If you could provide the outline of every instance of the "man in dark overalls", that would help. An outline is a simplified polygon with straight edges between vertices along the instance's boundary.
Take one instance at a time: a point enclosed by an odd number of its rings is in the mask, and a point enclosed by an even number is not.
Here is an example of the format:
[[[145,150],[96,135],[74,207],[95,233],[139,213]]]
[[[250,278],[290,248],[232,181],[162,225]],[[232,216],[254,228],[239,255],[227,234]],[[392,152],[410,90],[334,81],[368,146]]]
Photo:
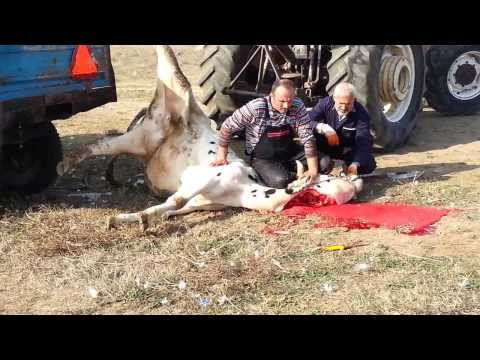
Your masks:
[[[252,100],[237,110],[223,122],[219,135],[219,144],[216,159],[211,165],[216,166],[228,164],[227,157],[228,144],[233,134],[239,132],[245,132],[245,150],[250,159],[250,163],[267,186],[280,189],[285,188],[291,181],[295,180],[296,160],[300,160],[303,164],[308,166],[308,171],[304,174],[309,182],[323,170],[322,161],[319,167],[316,143],[314,135],[314,124],[311,120],[302,101],[295,97],[295,86],[293,82],[287,79],[281,79],[274,82],[270,95]],[[301,145],[294,142],[295,136],[300,139]]]
[[[366,110],[360,103],[355,100],[355,89],[353,85],[345,82],[337,85],[333,95],[319,100],[315,106],[309,113],[311,120],[316,122],[316,135],[319,154],[330,156],[330,171],[334,164],[333,159],[337,159],[344,160],[344,170],[349,175],[365,174],[370,173],[376,169],[376,163],[372,153],[373,138],[370,131],[370,117]]]

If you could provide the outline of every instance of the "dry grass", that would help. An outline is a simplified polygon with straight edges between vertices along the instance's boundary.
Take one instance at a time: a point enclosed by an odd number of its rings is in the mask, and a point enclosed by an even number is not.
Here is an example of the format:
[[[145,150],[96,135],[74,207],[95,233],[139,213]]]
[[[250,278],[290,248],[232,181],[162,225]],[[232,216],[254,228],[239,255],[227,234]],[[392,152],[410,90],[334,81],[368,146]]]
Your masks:
[[[383,244],[382,237],[392,237],[392,231],[380,229],[347,231],[341,228],[312,230],[314,218],[286,228],[285,234],[270,237],[262,233],[265,226],[285,222],[281,217],[230,209],[223,214],[203,213],[193,214],[161,224],[144,234],[136,227],[123,227],[115,231],[103,230],[103,219],[113,213],[113,209],[61,209],[53,207],[44,207],[18,216],[5,214],[2,218],[1,274],[8,274],[2,294],[3,313],[157,313],[161,314],[210,313],[220,314],[345,313],[380,313],[384,314],[407,313],[479,313],[478,292],[480,285],[480,275],[476,269],[463,263],[460,257],[427,257],[400,253]],[[340,252],[324,252],[323,246],[339,243],[350,244],[359,240],[369,245]],[[97,288],[99,295],[95,299],[88,296],[87,287]],[[367,271],[357,271],[354,266],[360,263],[369,264]],[[181,281],[186,283],[186,289],[178,288]],[[394,234],[400,238],[408,235]]]
[[[3,313],[137,313],[182,314],[189,313],[260,314],[307,313],[322,314],[471,313],[479,313],[478,299],[480,276],[475,265],[453,256],[424,256],[399,252],[387,245],[393,241],[415,242],[432,240],[436,236],[413,237],[385,229],[347,231],[343,228],[315,229],[313,225],[319,220],[311,217],[299,223],[277,216],[238,209],[193,214],[161,223],[145,234],[135,226],[126,226],[114,231],[105,231],[104,220],[118,210],[108,207],[32,205],[23,212],[8,210],[3,214],[0,255],[2,276],[8,274],[2,294]],[[466,191],[459,197],[456,188],[437,188],[435,183],[419,182],[413,189],[410,183],[398,185],[386,184],[387,193],[398,201],[421,204],[420,199],[442,191],[455,197],[443,197],[441,207],[450,204],[457,208],[472,194]],[[369,245],[340,252],[324,252],[323,246],[341,243],[347,245],[359,241]],[[479,210],[468,210],[455,216],[456,223],[479,222]],[[127,208],[129,201],[118,191],[113,193],[111,201]],[[280,223],[284,232],[278,235],[266,235],[263,229]],[[100,292],[97,298],[91,298],[86,290],[92,286]],[[356,271],[355,266],[360,263],[368,264],[367,271]],[[181,281],[186,283],[186,289],[178,289]],[[136,196],[148,197],[141,189]]]
[[[473,150],[480,147],[470,134],[448,126],[449,121],[433,123],[434,118],[427,113],[436,133],[453,134],[455,145],[439,145],[441,162],[434,149],[422,146],[422,135],[415,135],[402,154],[378,155],[379,166],[391,170],[425,169],[425,174],[416,182],[369,179],[360,200],[375,202],[399,202],[464,210],[452,213],[438,223],[434,232],[424,236],[409,236],[398,231],[379,229],[347,231],[343,228],[318,229],[313,226],[319,219],[310,218],[297,222],[275,215],[235,209],[218,212],[196,213],[159,223],[145,234],[136,226],[126,226],[110,232],[105,229],[105,218],[122,211],[136,211],[158,202],[143,185],[133,185],[142,166],[132,160],[121,157],[116,168],[117,176],[126,186],[113,190],[102,178],[108,159],[100,158],[85,161],[72,174],[63,177],[46,194],[25,198],[5,194],[0,200],[0,313],[117,314],[453,314],[478,314],[480,284],[478,235],[480,231],[479,189],[477,185],[480,175]],[[132,50],[114,46],[112,53],[116,67],[120,101],[57,123],[66,152],[112,129],[123,131],[139,109],[147,104],[155,86],[151,60],[141,58],[147,53],[154,56],[150,48],[139,46]],[[360,241],[367,245],[340,252],[324,252],[323,246],[338,244],[349,245]],[[112,192],[93,202],[67,195],[83,192]],[[268,235],[264,230],[273,225],[282,227],[282,234]],[[128,61],[137,62],[135,76],[132,71]],[[93,288],[99,293],[95,298],[90,295],[88,288]],[[144,76],[147,80],[141,83],[132,78]],[[466,153],[454,153],[464,148]],[[363,263],[364,270],[357,269]]]

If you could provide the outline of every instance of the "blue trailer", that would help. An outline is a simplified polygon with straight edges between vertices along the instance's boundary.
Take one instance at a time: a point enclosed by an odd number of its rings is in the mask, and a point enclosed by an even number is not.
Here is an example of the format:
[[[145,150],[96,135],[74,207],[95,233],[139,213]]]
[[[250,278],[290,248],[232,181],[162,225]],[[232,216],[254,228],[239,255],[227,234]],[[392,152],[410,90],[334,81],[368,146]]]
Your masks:
[[[42,191],[56,179],[56,166],[62,157],[62,146],[57,132],[51,120],[66,119],[77,113],[88,110],[116,100],[115,78],[111,61],[109,46],[101,45],[0,45],[0,191],[13,191],[28,194]]]

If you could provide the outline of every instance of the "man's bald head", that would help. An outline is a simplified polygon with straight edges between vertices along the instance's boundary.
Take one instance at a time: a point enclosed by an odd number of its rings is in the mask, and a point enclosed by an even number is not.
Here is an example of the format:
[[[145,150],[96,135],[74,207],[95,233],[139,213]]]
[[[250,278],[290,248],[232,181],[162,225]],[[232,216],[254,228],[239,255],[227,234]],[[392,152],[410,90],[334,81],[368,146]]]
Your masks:
[[[273,95],[279,87],[282,87],[295,93],[296,87],[293,81],[292,81],[288,79],[276,79],[272,85],[271,92]]]

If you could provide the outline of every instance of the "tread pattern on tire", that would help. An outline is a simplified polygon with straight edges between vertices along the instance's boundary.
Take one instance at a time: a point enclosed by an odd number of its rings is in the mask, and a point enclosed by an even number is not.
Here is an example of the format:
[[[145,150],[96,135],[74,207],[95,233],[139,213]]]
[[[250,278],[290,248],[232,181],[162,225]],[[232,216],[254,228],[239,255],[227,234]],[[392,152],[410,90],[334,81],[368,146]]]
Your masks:
[[[203,49],[204,53],[200,65],[200,73],[198,81],[201,91],[200,102],[206,106],[206,113],[211,119],[216,120],[234,111],[238,106],[244,104],[236,104],[234,99],[230,96],[222,93],[223,88],[231,82],[236,73],[246,60],[249,47],[240,45],[208,45]]]

